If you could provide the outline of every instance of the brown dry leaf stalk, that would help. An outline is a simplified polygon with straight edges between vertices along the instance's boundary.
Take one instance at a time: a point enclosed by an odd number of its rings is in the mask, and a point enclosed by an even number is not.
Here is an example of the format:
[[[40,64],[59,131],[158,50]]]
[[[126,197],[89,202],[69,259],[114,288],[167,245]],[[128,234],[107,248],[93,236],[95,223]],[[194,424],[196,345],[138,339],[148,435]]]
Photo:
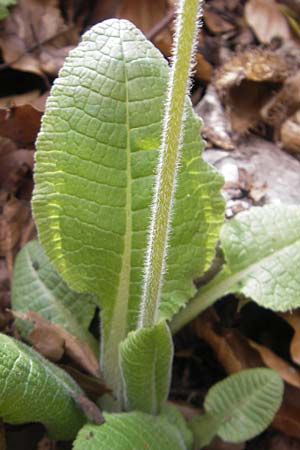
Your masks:
[[[296,364],[300,364],[300,309],[297,309],[290,313],[289,312],[283,313],[279,315],[293,328],[294,332],[293,338],[292,338],[290,346],[290,352],[292,359]]]
[[[290,364],[283,359],[278,356],[271,350],[265,346],[257,343],[249,339],[248,338],[248,342],[252,348],[256,349],[259,353],[262,359],[266,366],[275,370],[280,374],[284,381],[285,381],[291,385],[300,388],[300,370],[295,368]]]
[[[30,104],[26,104],[19,106],[14,106],[10,108],[0,108],[0,136],[9,138],[10,139],[20,146],[33,146],[37,136],[40,126],[42,112]]]
[[[25,313],[13,311],[14,316],[23,320],[31,322],[34,326],[32,330],[28,334],[27,338],[37,351],[52,360],[57,361],[65,354],[72,360],[89,373],[97,377],[101,377],[97,359],[90,347],[86,343],[81,341],[76,337],[72,335],[60,326],[49,321],[34,311],[29,311]]]

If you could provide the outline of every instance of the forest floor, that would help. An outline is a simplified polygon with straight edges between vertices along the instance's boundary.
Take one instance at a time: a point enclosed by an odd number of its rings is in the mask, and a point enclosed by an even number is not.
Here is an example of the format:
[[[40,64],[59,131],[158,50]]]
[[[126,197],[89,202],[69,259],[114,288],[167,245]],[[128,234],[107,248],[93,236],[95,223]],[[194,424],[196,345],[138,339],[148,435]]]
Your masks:
[[[226,201],[226,218],[230,218],[240,211],[269,203],[300,204],[300,0],[208,0],[204,6],[203,25],[198,42],[192,92],[193,106],[204,122],[202,132],[206,142],[204,157],[223,174],[225,181],[223,191]],[[1,331],[16,336],[13,318],[10,309],[10,286],[16,255],[26,242],[36,238],[36,230],[31,214],[31,196],[33,188],[34,145],[50,88],[68,52],[78,44],[81,35],[94,24],[111,17],[126,18],[134,22],[168,59],[171,55],[174,8],[173,0],[19,0],[10,8],[8,16],[0,22],[0,327]],[[199,410],[209,387],[228,374],[244,368],[264,365],[279,371],[285,381],[286,387],[282,406],[270,428],[252,441],[234,445],[216,439],[207,450],[300,450],[300,364],[300,310],[278,315],[250,302],[239,310],[237,298],[227,296],[179,333],[176,339],[176,350],[171,397],[189,416]],[[38,425],[11,426],[5,424],[0,427],[0,450],[38,450],[71,448],[70,444],[54,443],[44,437],[44,429]]]

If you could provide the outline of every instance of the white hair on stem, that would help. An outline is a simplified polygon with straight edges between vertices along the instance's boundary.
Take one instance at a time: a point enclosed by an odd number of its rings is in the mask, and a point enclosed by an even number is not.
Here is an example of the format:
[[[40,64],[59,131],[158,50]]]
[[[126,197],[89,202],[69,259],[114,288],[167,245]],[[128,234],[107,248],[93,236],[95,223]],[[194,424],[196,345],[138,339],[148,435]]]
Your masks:
[[[140,327],[153,325],[157,322],[159,309],[160,297],[166,265],[167,252],[175,193],[178,168],[180,161],[180,152],[183,140],[186,103],[186,95],[191,86],[190,78],[192,71],[198,26],[198,20],[202,11],[202,1],[196,0],[180,0],[177,14],[171,71],[165,108],[162,136],[151,212],[151,217],[148,238],[148,246],[145,259],[143,292],[138,325]]]

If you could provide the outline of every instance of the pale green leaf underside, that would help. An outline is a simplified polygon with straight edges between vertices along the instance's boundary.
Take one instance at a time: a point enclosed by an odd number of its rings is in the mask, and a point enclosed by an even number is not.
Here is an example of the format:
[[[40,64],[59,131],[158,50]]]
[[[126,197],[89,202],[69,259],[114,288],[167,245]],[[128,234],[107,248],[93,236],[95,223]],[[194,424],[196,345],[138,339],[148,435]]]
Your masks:
[[[12,308],[16,311],[34,311],[38,313],[48,320],[61,326],[82,341],[88,343],[92,348],[96,349],[97,342],[87,330],[93,317],[95,309],[95,304],[93,304],[93,296],[89,294],[78,293],[70,289],[51,264],[45,254],[40,244],[36,241],[31,241],[22,248],[17,257],[15,263],[12,281]],[[22,333],[26,332],[23,321],[18,320],[18,327]]]
[[[124,341],[120,344],[120,356],[121,366],[124,384],[125,408],[130,411],[137,410],[151,414],[158,414],[167,398],[169,392],[173,354],[173,347],[172,340],[169,329],[165,322],[161,322],[150,328],[144,328],[131,332]]]
[[[215,419],[218,425],[218,429],[217,433],[223,440],[231,442],[242,442],[251,438],[262,432],[265,428],[269,426],[281,404],[283,392],[283,382],[279,375],[275,371],[263,368],[246,370],[230,376],[212,387],[209,391],[205,399],[204,406],[205,412]],[[197,424],[197,419],[194,419],[193,426],[195,428]]]
[[[6,422],[12,424],[18,424],[32,422],[40,422],[44,424],[51,438],[59,440],[73,440],[78,430],[88,421],[76,404],[73,398],[83,394],[78,385],[63,371],[34,351],[20,342],[0,333],[0,417]]]
[[[249,211],[241,213],[224,225],[221,232],[221,247],[224,253],[225,263],[220,273],[207,284],[202,287],[196,295],[189,303],[174,319],[171,325],[173,331],[178,329],[221,297],[230,293],[240,293],[256,302],[262,306],[277,311],[286,311],[300,306],[300,207],[295,205],[287,205],[278,204],[253,208]]]
[[[35,175],[34,212],[41,240],[50,259],[70,285],[76,290],[91,291],[99,296],[104,313],[104,338],[128,316],[129,330],[135,328],[141,296],[144,264],[153,183],[161,132],[161,126],[168,76],[168,67],[162,56],[131,23],[114,19],[98,24],[85,34],[81,43],[68,57],[51,93],[38,140]],[[202,273],[210,265],[223,216],[223,202],[219,194],[222,179],[200,157],[202,143],[199,134],[199,121],[189,107],[177,190],[166,275],[162,294],[161,317],[170,317],[194,292],[193,277]]]
[[[192,446],[192,437],[185,424],[182,418],[177,417],[176,424],[167,417],[169,405],[163,415],[157,416],[152,416],[141,412],[137,412],[114,414],[104,414],[105,422],[102,426],[92,425],[86,425],[79,433],[74,445],[74,450],[157,450],[191,450]],[[184,428],[184,434],[180,433]]]
[[[240,292],[265,307],[280,311],[284,311],[300,306],[300,206],[270,205],[263,208],[252,208],[250,212],[239,214],[237,218],[227,223],[223,228],[221,234],[221,243],[227,264],[227,273],[238,278],[230,291]]]

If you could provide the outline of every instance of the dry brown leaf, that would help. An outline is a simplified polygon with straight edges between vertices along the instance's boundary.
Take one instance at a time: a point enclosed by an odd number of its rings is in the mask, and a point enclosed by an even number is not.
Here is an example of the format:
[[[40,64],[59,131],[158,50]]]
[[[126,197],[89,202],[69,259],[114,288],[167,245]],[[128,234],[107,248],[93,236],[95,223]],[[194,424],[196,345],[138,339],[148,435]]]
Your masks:
[[[195,63],[196,61],[194,75],[197,79],[202,80],[207,82],[211,80],[213,69],[210,63],[206,60],[202,54],[198,53],[196,53],[195,58]]]
[[[300,107],[300,71],[297,71],[296,73],[286,79],[282,88],[265,104],[260,113],[261,117],[263,121],[277,128],[279,128],[287,118],[296,112]]]
[[[16,69],[35,73],[39,75],[45,72],[51,74],[56,75],[70,49],[78,43],[79,37],[78,31],[73,27],[67,27],[61,14],[59,0],[18,0],[17,4],[13,9],[11,13],[2,23],[2,28],[0,32],[0,45],[5,63]]]
[[[206,3],[204,7],[204,11],[203,16],[205,24],[211,32],[216,33],[224,33],[235,30],[235,25],[231,23],[227,20],[222,17],[221,12],[222,11],[215,11]]]
[[[288,77],[288,66],[283,56],[266,49],[260,49],[258,50],[250,50],[236,55],[224,64],[217,74],[215,80],[217,88],[220,92],[226,91],[234,86],[238,86],[245,79],[256,82],[264,82],[281,83]]]
[[[38,110],[31,105],[22,105],[22,106],[0,109],[0,136],[9,138],[19,146],[33,146],[38,132],[39,131],[42,112]]]
[[[221,69],[217,72],[215,80],[215,85],[221,98],[226,105],[226,108],[230,118],[232,129],[237,132],[242,133],[255,126],[260,120],[260,111],[273,94],[274,89],[279,89],[282,85],[288,74],[288,67],[286,61],[281,55],[265,50],[248,51],[235,56],[223,65]]]
[[[280,316],[286,321],[287,321],[294,331],[294,334],[291,341],[290,348],[290,352],[292,360],[297,364],[300,364],[300,309],[297,309],[292,312],[280,313]]]
[[[14,197],[7,199],[7,194],[3,191],[0,197],[0,207],[2,207],[2,214],[0,214],[0,256],[4,256],[7,258],[11,251],[19,240],[23,226],[29,217],[30,212],[28,207],[27,207],[19,200]],[[10,270],[13,268],[9,268],[9,272]]]
[[[40,91],[38,90],[32,90],[34,91],[30,91],[23,94],[14,95],[3,97],[0,98],[0,108],[5,108],[16,107],[33,102],[34,101],[40,96]]]
[[[34,156],[32,150],[21,149],[17,149],[14,143],[10,139],[4,138],[0,136],[0,179],[1,189],[11,193],[16,191],[18,187],[19,183],[27,172],[33,168],[33,162]]]
[[[108,394],[113,392],[111,390],[100,378],[85,374],[71,366],[63,364],[58,365],[69,374],[79,385],[84,391],[88,397],[95,401],[104,394],[108,393]]]
[[[265,365],[258,351],[250,346],[248,340],[235,330],[225,329],[220,329],[219,320],[213,309],[209,309],[198,317],[194,322],[194,329],[197,335],[204,340],[211,346],[219,361],[227,373],[231,374],[240,370],[255,367],[261,367]],[[272,425],[290,436],[300,438],[300,389],[285,383],[284,399],[281,406],[275,417]]]
[[[100,377],[100,374],[97,359],[93,352],[88,345],[69,333],[60,326],[47,320],[34,311],[29,311],[25,313],[14,312],[14,316],[33,323],[34,327],[28,334],[28,339],[35,348],[42,354],[50,359],[54,356],[54,361],[58,361],[64,353],[72,360],[89,373],[96,377]]]
[[[151,39],[156,47],[167,57],[171,56],[172,40],[172,26],[169,22],[173,22],[173,10],[172,6],[168,0],[157,0],[155,3],[148,0],[123,0],[116,10],[115,17],[128,19],[136,25],[146,35]]]
[[[285,17],[282,13],[277,2],[274,0],[248,0],[245,7],[245,18],[261,43],[268,44],[275,38],[280,38],[284,41],[291,39],[291,31],[288,23]]]
[[[252,349],[247,342],[247,339],[235,330],[226,329],[218,332],[216,330],[219,320],[213,309],[209,309],[199,316],[195,322],[194,320],[194,329],[197,336],[207,342],[214,351],[216,357],[227,373],[234,373],[246,368],[263,366],[264,365],[261,358],[256,350]]]
[[[300,153],[300,109],[295,114],[284,122],[282,126],[280,131],[280,135],[282,143],[284,149],[291,153]]]
[[[121,18],[127,19],[131,21],[145,34],[149,33],[156,24],[161,21],[168,12],[170,7],[168,0],[157,0],[154,2],[147,0],[123,0],[121,4],[118,8],[116,12],[116,17]]]
[[[293,367],[293,366],[277,355],[267,347],[257,343],[249,339],[248,338],[248,342],[252,348],[256,349],[259,353],[263,361],[266,366],[275,370],[280,374],[284,381],[296,387],[300,388],[300,370]]]

